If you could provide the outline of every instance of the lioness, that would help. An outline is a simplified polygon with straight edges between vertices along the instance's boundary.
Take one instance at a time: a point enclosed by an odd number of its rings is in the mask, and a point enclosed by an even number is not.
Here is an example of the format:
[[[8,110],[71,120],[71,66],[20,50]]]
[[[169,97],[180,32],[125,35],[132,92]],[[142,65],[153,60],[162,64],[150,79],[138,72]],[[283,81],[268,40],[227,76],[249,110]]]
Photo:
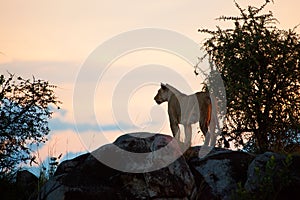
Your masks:
[[[154,98],[157,104],[160,104],[167,101],[168,103],[168,112],[171,130],[174,137],[179,141],[180,133],[179,124],[182,124],[184,126],[185,134],[185,145],[191,145],[192,128],[191,125],[192,124],[199,122],[200,129],[205,136],[208,131],[208,129],[211,119],[212,106],[210,96],[208,92],[198,92],[194,94],[190,95],[183,94],[175,88],[167,84],[161,83],[161,88],[159,89],[157,94]],[[208,145],[210,137],[205,139],[205,144]],[[214,145],[215,141],[211,141]]]

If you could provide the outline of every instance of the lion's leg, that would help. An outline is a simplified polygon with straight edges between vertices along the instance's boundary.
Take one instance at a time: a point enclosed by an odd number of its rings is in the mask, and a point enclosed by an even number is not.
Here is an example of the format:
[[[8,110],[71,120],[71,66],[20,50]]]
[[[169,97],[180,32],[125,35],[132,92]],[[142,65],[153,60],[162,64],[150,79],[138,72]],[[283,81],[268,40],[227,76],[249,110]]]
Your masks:
[[[218,125],[217,116],[213,113],[211,120],[211,121],[208,128],[209,128],[210,140],[210,146],[214,147],[216,143],[216,136],[217,138],[216,131],[216,127],[220,127]]]
[[[208,127],[206,123],[202,120],[200,122],[199,120],[199,125],[201,130],[204,135],[205,137],[206,135],[206,134],[208,131]]]
[[[205,138],[204,145],[207,146],[208,146],[210,142],[211,136],[210,132],[208,132],[205,134]]]
[[[207,145],[209,144],[210,138],[210,133],[208,132],[208,128],[204,122],[205,121],[201,120],[199,122],[199,126],[201,130],[205,137],[204,145],[208,146]]]
[[[188,125],[184,125],[185,137],[185,143],[184,141],[185,145],[187,145],[189,148],[191,145],[192,131],[192,127],[191,124],[186,124]]]
[[[216,134],[214,133],[210,133],[210,146],[214,147],[216,143]]]
[[[179,141],[181,140],[179,140],[180,138],[180,131],[178,123],[171,121],[170,120],[170,125],[173,136]]]

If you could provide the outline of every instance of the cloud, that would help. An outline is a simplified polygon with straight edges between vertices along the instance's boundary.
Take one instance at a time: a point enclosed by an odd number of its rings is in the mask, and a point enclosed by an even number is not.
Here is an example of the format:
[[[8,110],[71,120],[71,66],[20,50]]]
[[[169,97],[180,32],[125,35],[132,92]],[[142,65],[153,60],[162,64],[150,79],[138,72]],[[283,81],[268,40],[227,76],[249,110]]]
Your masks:
[[[97,124],[81,123],[72,123],[64,121],[63,121],[59,118],[54,118],[49,121],[49,126],[51,131],[64,131],[69,130],[78,131],[79,133],[83,132],[92,131],[98,132],[107,131],[115,131],[120,130],[120,127],[118,125],[112,124],[101,125],[101,126]],[[130,125],[122,124],[122,128],[126,127],[126,128],[130,129],[131,126]]]

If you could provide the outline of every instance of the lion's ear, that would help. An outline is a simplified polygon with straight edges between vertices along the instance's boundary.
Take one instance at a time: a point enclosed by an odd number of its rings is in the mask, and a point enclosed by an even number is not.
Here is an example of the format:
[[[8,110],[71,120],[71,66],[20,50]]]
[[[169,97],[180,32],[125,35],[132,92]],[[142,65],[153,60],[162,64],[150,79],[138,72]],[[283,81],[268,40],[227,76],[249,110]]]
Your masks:
[[[161,82],[161,87],[162,89],[166,89],[166,85],[162,83]]]

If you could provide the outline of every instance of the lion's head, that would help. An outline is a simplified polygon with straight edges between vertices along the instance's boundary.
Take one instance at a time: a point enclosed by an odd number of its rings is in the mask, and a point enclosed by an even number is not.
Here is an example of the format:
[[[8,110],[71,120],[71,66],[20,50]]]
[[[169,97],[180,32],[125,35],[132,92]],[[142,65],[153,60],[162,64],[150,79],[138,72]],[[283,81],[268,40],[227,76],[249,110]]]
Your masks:
[[[155,97],[154,96],[154,100],[155,100],[157,104],[160,104],[164,102],[168,101],[169,95],[169,90],[165,84],[161,83],[161,87],[158,91]]]

